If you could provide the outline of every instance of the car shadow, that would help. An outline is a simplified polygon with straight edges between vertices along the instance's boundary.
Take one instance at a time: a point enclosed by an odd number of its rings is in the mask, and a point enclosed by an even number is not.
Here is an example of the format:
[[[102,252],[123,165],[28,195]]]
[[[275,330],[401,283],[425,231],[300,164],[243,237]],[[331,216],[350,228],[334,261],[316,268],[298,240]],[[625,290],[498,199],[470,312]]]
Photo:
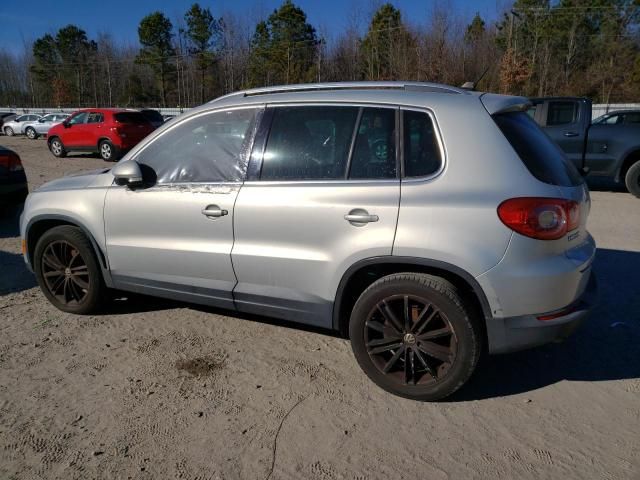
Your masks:
[[[22,255],[8,252],[0,250],[0,296],[11,293],[18,292],[30,289],[36,286],[35,277],[27,268]]]
[[[640,295],[637,290],[640,283],[640,252],[635,252],[605,249],[598,249],[594,267],[599,287],[599,302],[595,309],[574,335],[561,344],[553,344],[517,353],[484,357],[472,379],[448,401],[468,401],[526,393],[562,381],[575,381],[590,382],[640,378]]]
[[[616,182],[612,179],[604,177],[586,177],[587,185],[590,191],[609,192],[628,193],[625,184]]]

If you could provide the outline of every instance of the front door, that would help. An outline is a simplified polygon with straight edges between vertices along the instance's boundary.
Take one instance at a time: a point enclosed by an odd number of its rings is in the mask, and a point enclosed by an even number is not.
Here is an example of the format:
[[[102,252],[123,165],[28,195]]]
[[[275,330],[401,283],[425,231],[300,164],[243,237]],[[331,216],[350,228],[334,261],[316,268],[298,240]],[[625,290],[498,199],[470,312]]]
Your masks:
[[[105,228],[109,266],[116,288],[229,308],[233,308],[232,290],[236,283],[230,255],[233,243],[233,208],[244,177],[258,109],[252,108],[203,113],[184,120],[154,139],[135,156],[134,160],[140,164],[149,186],[135,189],[114,185],[108,191],[105,202]]]
[[[267,109],[266,119],[272,117],[266,145],[256,140],[249,179],[240,190],[234,212],[235,241],[232,256],[238,283],[234,291],[235,306],[242,311],[270,315],[313,325],[331,327],[332,308],[337,286],[345,270],[357,261],[365,258],[391,254],[399,207],[400,187],[397,171],[397,109],[353,106],[282,106]]]
[[[88,112],[79,112],[71,117],[68,121],[64,132],[63,143],[67,148],[72,148],[85,147],[89,144],[85,141],[86,131],[86,121],[88,116]]]

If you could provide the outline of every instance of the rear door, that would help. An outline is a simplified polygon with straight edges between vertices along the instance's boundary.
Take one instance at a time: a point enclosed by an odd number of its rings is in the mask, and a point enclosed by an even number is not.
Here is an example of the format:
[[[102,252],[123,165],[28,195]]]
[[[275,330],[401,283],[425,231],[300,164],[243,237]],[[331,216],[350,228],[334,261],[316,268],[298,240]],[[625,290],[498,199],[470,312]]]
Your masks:
[[[254,129],[260,110],[256,107],[203,113],[178,122],[144,147],[133,159],[141,165],[147,187],[134,189],[113,184],[105,199],[104,215],[108,262],[115,285],[118,288],[224,307],[233,308],[232,290],[237,281],[231,263],[231,251],[233,243],[233,208],[245,175]]]
[[[565,100],[560,99],[556,100],[549,100],[545,102],[544,110],[542,114],[544,123],[542,124],[546,132],[560,147],[576,167],[581,168],[583,165],[583,159],[587,132],[591,119],[587,118],[590,113],[586,100],[570,99]]]
[[[333,303],[338,283],[346,269],[361,259],[391,254],[399,207],[400,187],[397,164],[397,108],[324,105],[292,105],[268,108],[263,128],[254,148],[248,178],[239,193],[234,212],[235,241],[232,256],[238,283],[234,291],[235,306],[242,311],[271,315],[303,323],[331,327]]]

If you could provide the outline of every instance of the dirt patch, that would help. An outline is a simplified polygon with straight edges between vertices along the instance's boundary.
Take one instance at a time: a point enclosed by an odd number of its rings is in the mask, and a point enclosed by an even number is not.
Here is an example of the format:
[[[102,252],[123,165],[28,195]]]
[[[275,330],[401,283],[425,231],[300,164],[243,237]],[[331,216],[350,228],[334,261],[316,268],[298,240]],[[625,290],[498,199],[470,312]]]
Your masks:
[[[210,376],[214,374],[223,367],[226,359],[221,355],[216,356],[209,356],[190,359],[180,359],[175,363],[175,367],[179,370],[185,371],[193,376],[200,377]]]

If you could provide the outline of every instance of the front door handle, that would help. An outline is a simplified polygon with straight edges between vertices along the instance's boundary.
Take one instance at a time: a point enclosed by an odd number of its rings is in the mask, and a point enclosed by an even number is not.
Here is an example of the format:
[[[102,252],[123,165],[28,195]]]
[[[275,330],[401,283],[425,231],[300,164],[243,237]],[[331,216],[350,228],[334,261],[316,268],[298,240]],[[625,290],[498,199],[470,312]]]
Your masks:
[[[567,131],[569,132],[565,132],[564,135],[566,137],[575,137],[579,136],[579,133],[571,131]]]
[[[219,206],[215,205],[210,205],[206,207],[200,212],[204,215],[208,217],[215,217],[213,218],[221,217],[227,215],[228,215],[228,211],[220,208]]]
[[[376,222],[380,219],[377,215],[369,214],[366,210],[362,209],[354,209],[344,216],[344,219],[352,224],[357,226],[372,222]]]

